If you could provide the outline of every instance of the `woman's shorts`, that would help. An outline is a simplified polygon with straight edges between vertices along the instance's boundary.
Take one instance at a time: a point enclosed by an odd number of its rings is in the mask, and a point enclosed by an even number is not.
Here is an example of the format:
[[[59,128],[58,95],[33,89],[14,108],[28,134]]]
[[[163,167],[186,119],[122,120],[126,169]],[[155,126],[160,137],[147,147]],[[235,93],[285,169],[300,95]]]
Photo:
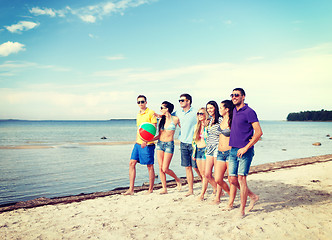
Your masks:
[[[219,161],[223,161],[225,162],[229,160],[230,150],[224,151],[220,151],[218,150],[217,160]]]
[[[206,157],[205,153],[206,151],[206,147],[202,148],[197,148],[196,153],[196,160],[206,160]]]
[[[210,156],[217,157],[218,151],[218,144],[213,144],[215,145],[208,145],[206,149],[206,156]]]
[[[173,154],[174,152],[174,141],[169,142],[165,142],[158,140],[158,141],[157,145],[156,150],[163,151],[166,153],[170,153]]]

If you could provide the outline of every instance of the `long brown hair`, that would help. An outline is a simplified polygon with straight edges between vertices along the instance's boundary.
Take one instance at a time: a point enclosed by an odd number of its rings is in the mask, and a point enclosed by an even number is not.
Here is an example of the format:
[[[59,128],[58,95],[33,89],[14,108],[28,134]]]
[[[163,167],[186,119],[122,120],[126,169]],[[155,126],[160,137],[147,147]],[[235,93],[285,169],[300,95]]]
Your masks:
[[[195,141],[198,141],[200,136],[200,130],[202,126],[202,122],[200,120],[199,122],[198,116],[197,114],[197,124],[196,128],[194,132],[194,137]],[[203,107],[199,109],[198,112],[202,110],[204,113],[206,119],[208,119],[208,114],[206,110],[207,109]]]
[[[233,116],[233,111],[235,106],[234,105],[232,101],[230,100],[225,100],[220,103],[223,104],[224,108],[227,108],[228,110],[229,118],[228,122],[229,128],[231,128]]]

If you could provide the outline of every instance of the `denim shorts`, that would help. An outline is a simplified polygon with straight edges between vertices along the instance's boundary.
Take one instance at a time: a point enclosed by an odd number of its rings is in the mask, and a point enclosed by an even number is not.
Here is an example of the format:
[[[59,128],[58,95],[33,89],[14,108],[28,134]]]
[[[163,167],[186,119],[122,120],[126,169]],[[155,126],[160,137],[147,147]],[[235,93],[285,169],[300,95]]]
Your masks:
[[[236,148],[232,147],[231,151],[230,149],[229,164],[229,176],[236,176],[240,175],[243,176],[247,176],[249,172],[250,167],[254,154],[254,149],[253,147],[248,150],[241,158],[237,156],[237,151],[238,153],[239,148]]]
[[[214,144],[212,145],[208,145],[206,151],[206,155],[209,156],[217,157],[218,151],[218,144]]]
[[[181,153],[181,166],[186,167],[190,167],[197,168],[197,164],[196,161],[192,160],[192,156],[193,150],[192,144],[182,143],[181,141],[180,145]]]
[[[157,145],[156,150],[158,150],[162,151],[166,153],[170,153],[173,154],[174,152],[174,141],[169,142],[165,142],[158,140],[158,141]]]
[[[218,150],[217,160],[220,161],[221,161],[225,162],[229,160],[230,150],[224,151],[220,151]]]
[[[154,164],[154,155],[155,145],[147,145],[146,147],[142,148],[141,145],[136,143],[134,146],[133,151],[132,149],[131,159],[134,160],[138,161],[140,164],[145,165],[149,165]]]
[[[197,148],[196,153],[196,160],[206,160],[206,157],[205,153],[206,151],[206,147],[202,148]]]

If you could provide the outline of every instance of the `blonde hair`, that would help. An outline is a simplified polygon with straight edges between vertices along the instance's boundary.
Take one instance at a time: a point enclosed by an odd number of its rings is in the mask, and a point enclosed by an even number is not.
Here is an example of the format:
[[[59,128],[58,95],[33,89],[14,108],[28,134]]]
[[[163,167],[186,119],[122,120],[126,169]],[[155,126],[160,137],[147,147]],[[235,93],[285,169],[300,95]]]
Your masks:
[[[197,121],[196,130],[195,128],[193,139],[196,141],[198,141],[200,136],[200,131],[202,124],[202,123],[203,122],[199,121],[198,116],[197,114]],[[205,107],[203,107],[199,109],[198,112],[202,110],[204,113],[206,119],[208,119],[208,114]]]

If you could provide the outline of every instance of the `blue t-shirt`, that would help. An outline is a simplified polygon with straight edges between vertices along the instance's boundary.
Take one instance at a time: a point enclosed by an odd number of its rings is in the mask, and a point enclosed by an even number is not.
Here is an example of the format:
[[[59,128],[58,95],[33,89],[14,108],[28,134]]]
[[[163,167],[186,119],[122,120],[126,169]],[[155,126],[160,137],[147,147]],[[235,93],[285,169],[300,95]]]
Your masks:
[[[176,111],[174,115],[178,117],[179,118],[181,127],[179,136],[179,140],[183,143],[192,144],[193,137],[195,125],[197,124],[197,111],[195,111],[192,107],[186,112],[182,109],[178,111]]]
[[[245,106],[237,110],[236,106],[233,111],[233,116],[231,128],[230,138],[229,145],[233,147],[240,148],[242,148],[246,146],[249,142],[254,133],[254,130],[251,123],[258,122],[258,120],[256,112],[252,109],[246,104],[245,105]]]

